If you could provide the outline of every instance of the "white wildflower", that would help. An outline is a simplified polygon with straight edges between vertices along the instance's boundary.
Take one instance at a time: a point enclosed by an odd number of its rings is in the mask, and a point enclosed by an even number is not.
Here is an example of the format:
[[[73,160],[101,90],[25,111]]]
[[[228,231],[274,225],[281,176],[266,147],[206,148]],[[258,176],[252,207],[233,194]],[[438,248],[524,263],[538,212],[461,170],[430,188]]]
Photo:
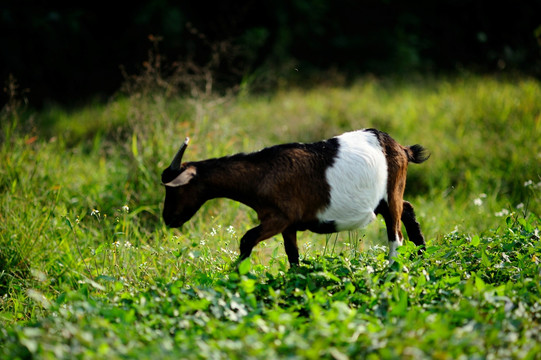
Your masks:
[[[522,203],[520,203],[516,205],[517,210],[518,209],[520,209],[524,208],[524,204]]]
[[[212,228],[212,230],[210,234],[212,236],[216,236],[217,234],[217,232],[215,228]]]
[[[524,186],[527,187],[533,185],[533,181],[530,179],[531,180],[526,180],[528,181],[524,182]]]
[[[100,214],[99,210],[95,209],[92,210],[90,215],[93,216],[97,216],[98,218]]]
[[[205,240],[201,240],[200,243],[201,246],[204,246],[206,244]]]
[[[483,202],[481,198],[477,198],[473,200],[474,205],[478,206],[482,206]]]
[[[499,217],[503,217],[506,216],[510,214],[509,210],[505,209],[503,209],[499,212],[497,212],[496,211],[495,216]]]
[[[221,248],[221,251],[229,255],[236,255],[236,251],[229,249],[225,248]]]
[[[227,232],[231,235],[235,235],[235,231],[233,226],[230,225],[227,229]]]
[[[127,213],[128,211],[129,213],[129,209],[128,205],[124,205],[122,208],[123,211]]]
[[[132,245],[129,241],[125,241],[124,244],[125,247],[127,248],[131,248],[132,246]]]
[[[120,242],[118,241],[114,242],[113,241],[113,245],[117,248],[120,247]]]

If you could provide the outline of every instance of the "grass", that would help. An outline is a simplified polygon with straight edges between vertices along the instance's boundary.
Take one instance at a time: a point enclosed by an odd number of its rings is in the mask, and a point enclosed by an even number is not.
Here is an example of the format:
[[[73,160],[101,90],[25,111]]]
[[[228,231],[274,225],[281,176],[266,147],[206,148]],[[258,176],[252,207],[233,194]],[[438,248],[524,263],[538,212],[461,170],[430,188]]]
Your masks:
[[[540,350],[541,286],[539,231],[541,176],[541,83],[532,79],[465,75],[459,77],[361,78],[348,85],[323,84],[309,88],[283,87],[272,93],[254,95],[246,91],[231,97],[169,98],[160,95],[119,97],[106,104],[93,104],[73,112],[53,106],[41,112],[9,111],[2,113],[0,155],[0,348],[0,358],[146,358],[220,358],[224,357],[291,358],[537,358]],[[279,236],[259,244],[237,274],[229,269],[238,253],[238,238],[257,222],[252,211],[227,199],[208,202],[182,231],[166,229],[159,217],[163,195],[159,175],[187,134],[192,140],[185,156],[192,159],[220,156],[288,141],[313,141],[362,127],[377,127],[404,144],[422,143],[433,154],[427,163],[410,166],[406,198],[414,204],[429,246],[425,258],[412,256],[411,246],[402,248],[400,259],[391,270],[386,266],[385,230],[381,219],[362,230],[330,236],[302,233],[299,242],[304,266],[290,272]]]

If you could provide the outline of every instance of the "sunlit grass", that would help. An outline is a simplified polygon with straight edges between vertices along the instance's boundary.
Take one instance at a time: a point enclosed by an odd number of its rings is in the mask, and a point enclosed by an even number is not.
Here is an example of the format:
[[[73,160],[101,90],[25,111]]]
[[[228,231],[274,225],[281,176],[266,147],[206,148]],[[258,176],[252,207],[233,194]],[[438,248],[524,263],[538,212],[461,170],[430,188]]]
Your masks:
[[[186,135],[193,138],[185,156],[188,161],[256,150],[277,143],[296,141],[315,141],[354,129],[375,127],[389,133],[402,144],[421,143],[433,154],[427,163],[410,166],[406,198],[412,202],[429,244],[440,244],[449,233],[478,234],[500,227],[507,214],[540,213],[541,109],[541,85],[529,78],[502,79],[466,75],[462,77],[393,79],[361,78],[346,86],[323,85],[312,88],[284,87],[271,94],[253,95],[246,93],[227,99],[141,98],[119,97],[106,104],[93,104],[76,111],[54,107],[18,120],[2,119],[2,130],[9,135],[0,146],[0,243],[5,269],[0,275],[3,316],[10,322],[34,317],[33,309],[40,306],[27,297],[27,289],[36,289],[50,299],[87,281],[97,281],[144,289],[158,281],[189,280],[195,271],[205,271],[210,280],[226,272],[238,253],[238,239],[257,222],[255,214],[246,207],[228,200],[215,200],[206,204],[182,230],[166,229],[160,218],[164,193],[159,176]],[[385,245],[385,227],[379,219],[365,229],[328,236],[306,233],[298,234],[302,259],[321,255],[356,254],[377,245]],[[288,267],[280,235],[256,246],[251,262],[272,272],[285,271]],[[5,131],[15,122],[15,130]]]
[[[541,211],[541,85],[531,78],[504,79],[466,75],[458,77],[360,78],[345,86],[328,83],[310,88],[289,85],[267,94],[242,93],[234,97],[168,98],[161,96],[127,96],[73,110],[51,107],[38,113],[22,112],[1,115],[0,158],[0,356],[59,358],[235,357],[272,358],[340,358],[364,356],[379,358],[474,358],[483,355],[506,358],[534,358],[539,351],[539,215]],[[402,144],[421,143],[433,154],[426,163],[410,166],[406,197],[414,206],[428,244],[425,258],[414,257],[415,249],[408,243],[399,250],[400,258],[390,270],[387,265],[386,232],[382,218],[360,230],[329,235],[298,233],[302,267],[290,271],[280,235],[260,243],[235,273],[231,267],[238,255],[239,238],[258,222],[253,210],[227,199],[211,200],[181,229],[167,229],[160,218],[164,192],[159,177],[185,136],[193,138],[184,158],[194,160],[256,150],[276,143],[320,140],[346,131],[373,126],[387,132]]]

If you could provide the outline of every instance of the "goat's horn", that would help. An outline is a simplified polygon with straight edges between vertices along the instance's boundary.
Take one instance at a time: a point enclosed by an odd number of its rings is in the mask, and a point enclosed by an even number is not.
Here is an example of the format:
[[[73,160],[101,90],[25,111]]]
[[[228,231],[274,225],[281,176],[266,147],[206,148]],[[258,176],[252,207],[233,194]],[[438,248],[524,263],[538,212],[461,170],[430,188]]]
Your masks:
[[[189,137],[186,137],[186,138],[183,143],[170,165],[171,170],[179,170],[180,168],[183,155],[187,147],[189,141]]]

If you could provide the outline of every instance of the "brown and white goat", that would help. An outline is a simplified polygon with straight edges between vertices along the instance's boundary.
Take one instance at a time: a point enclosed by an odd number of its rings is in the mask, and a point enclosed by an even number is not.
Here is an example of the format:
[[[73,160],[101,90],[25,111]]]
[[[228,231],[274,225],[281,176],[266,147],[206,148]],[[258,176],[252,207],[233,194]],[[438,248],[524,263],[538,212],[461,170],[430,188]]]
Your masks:
[[[162,181],[166,190],[163,214],[164,223],[170,227],[179,227],[189,220],[207,200],[222,197],[238,201],[254,209],[261,223],[247,232],[240,240],[240,260],[247,258],[258,243],[275,235],[282,233],[285,248],[290,264],[295,266],[299,261],[296,232],[308,230],[318,233],[329,233],[359,228],[367,225],[380,213],[386,224],[390,251],[389,256],[391,261],[396,255],[396,250],[403,240],[400,221],[404,223],[409,239],[419,246],[424,246],[425,241],[411,204],[403,200],[408,162],[421,163],[428,158],[422,145],[403,147],[385,133],[372,128],[344,133],[331,139],[308,144],[294,143],[272,146],[250,154],[243,153],[221,158],[181,163],[188,139],[184,143],[168,168],[162,172]]]

